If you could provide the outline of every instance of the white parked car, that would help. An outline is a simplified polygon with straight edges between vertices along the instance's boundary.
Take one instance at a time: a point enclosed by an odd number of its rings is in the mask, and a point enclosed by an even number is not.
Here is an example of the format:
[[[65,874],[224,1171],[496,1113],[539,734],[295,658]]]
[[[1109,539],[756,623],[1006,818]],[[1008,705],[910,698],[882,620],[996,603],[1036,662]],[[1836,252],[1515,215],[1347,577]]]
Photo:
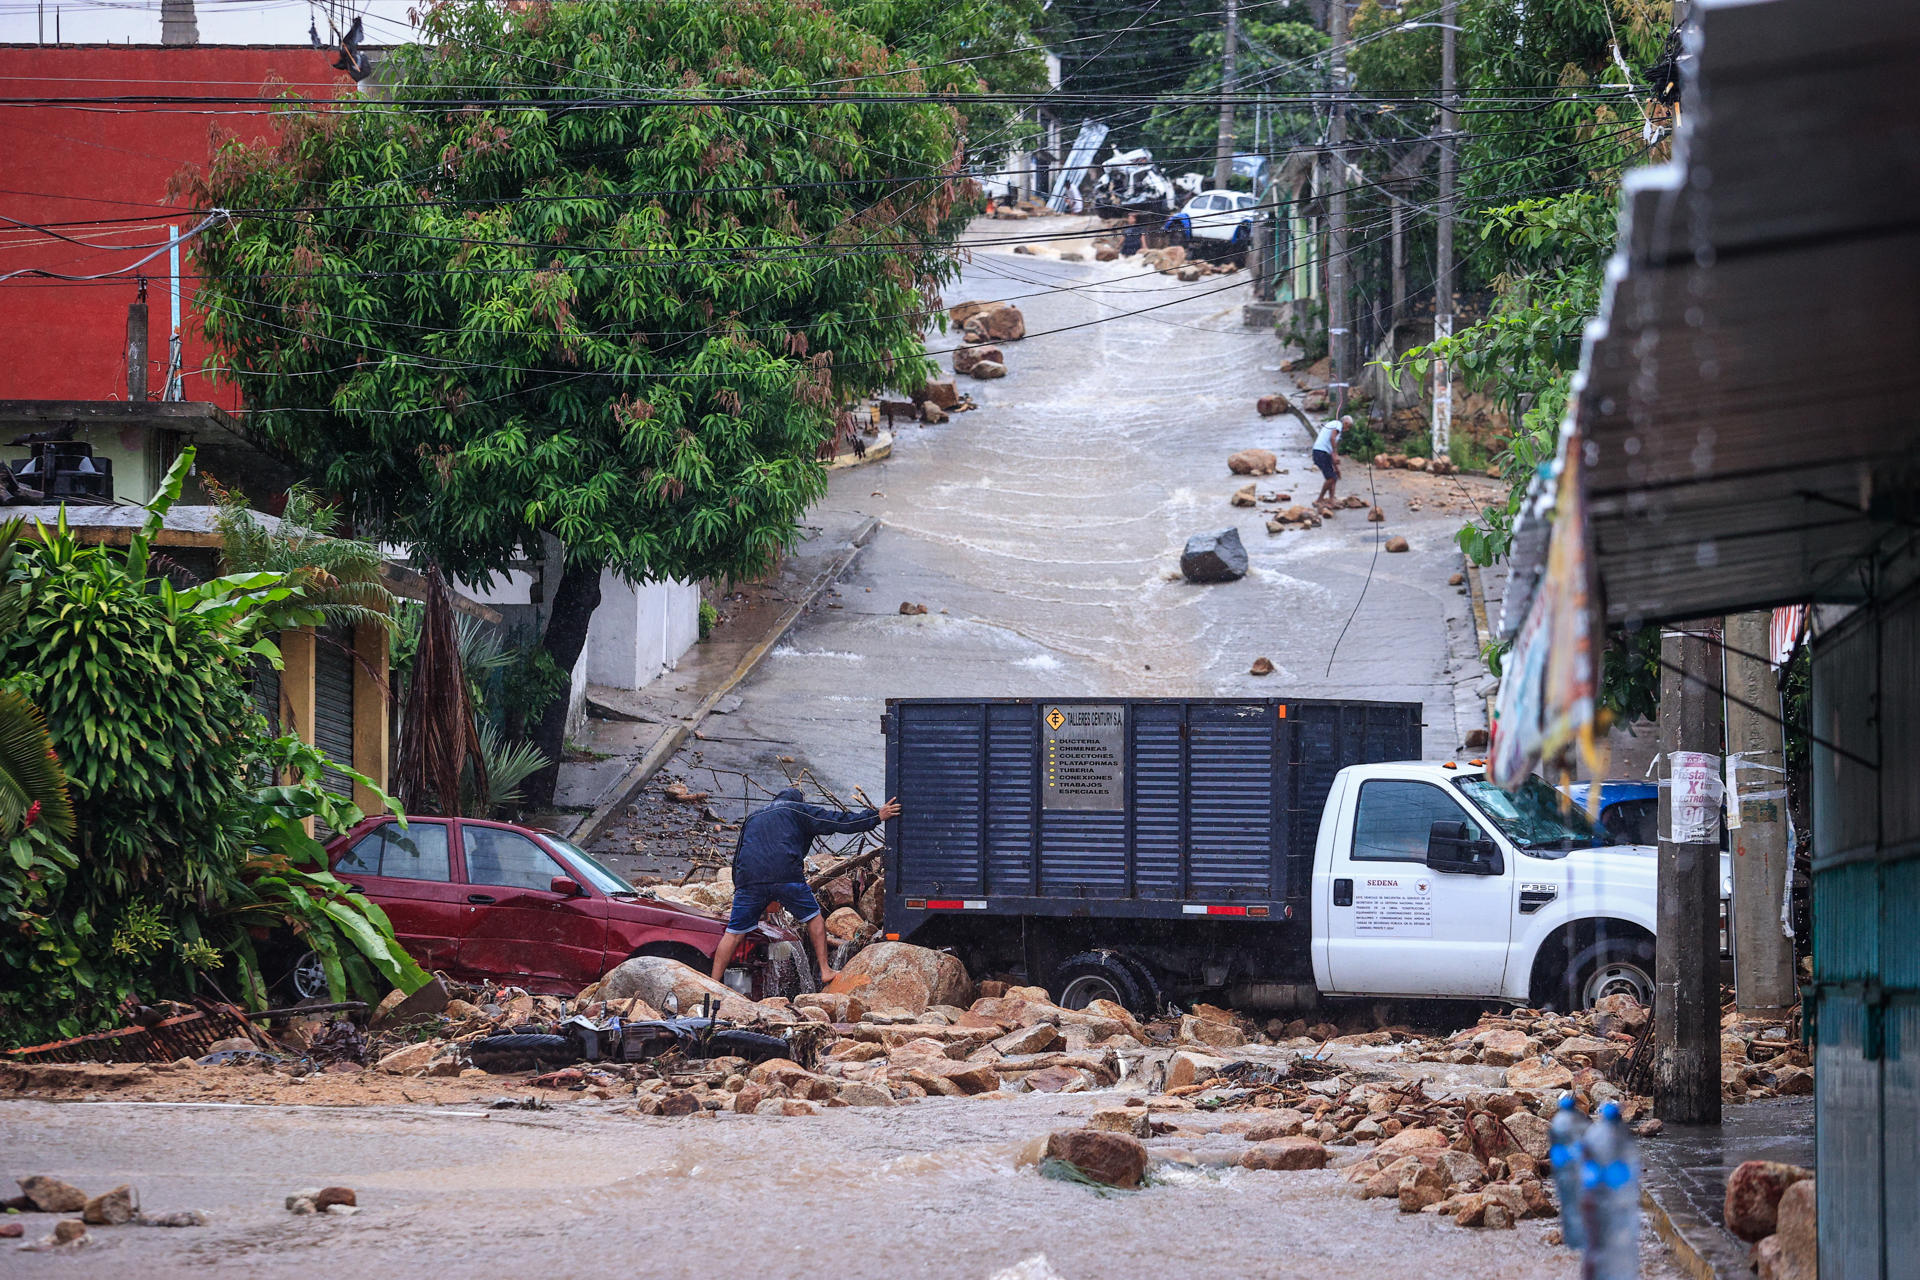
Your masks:
[[[1208,189],[1197,194],[1167,220],[1165,230],[1181,238],[1229,243],[1243,249],[1250,239],[1252,223],[1260,214],[1258,198],[1250,194],[1223,189]]]

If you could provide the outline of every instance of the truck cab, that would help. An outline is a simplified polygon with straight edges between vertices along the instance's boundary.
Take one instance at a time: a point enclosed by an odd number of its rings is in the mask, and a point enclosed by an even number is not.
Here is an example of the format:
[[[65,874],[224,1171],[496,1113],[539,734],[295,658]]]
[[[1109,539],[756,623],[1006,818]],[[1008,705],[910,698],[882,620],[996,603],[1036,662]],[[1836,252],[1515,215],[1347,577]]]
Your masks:
[[[1604,995],[1624,993],[1652,1003],[1657,851],[1651,846],[1607,845],[1606,836],[1543,780],[1533,778],[1514,795],[1499,789],[1478,766],[1448,762],[1398,762],[1350,766],[1335,776],[1316,842],[1311,894],[1314,984],[1326,995],[1493,998],[1585,1008]],[[1731,874],[1722,862],[1722,917]]]

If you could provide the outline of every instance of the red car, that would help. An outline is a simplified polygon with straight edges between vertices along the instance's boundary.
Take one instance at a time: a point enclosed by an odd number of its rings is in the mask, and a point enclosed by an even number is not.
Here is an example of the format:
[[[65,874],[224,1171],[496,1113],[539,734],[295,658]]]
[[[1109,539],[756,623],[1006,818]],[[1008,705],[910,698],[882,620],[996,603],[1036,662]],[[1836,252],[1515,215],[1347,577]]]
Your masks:
[[[467,981],[491,980],[546,994],[572,995],[630,957],[648,954],[672,957],[706,972],[724,928],[724,920],[685,907],[650,899],[583,850],[552,833],[497,822],[433,817],[408,818],[405,827],[389,815],[365,820],[326,845],[334,873],[385,910],[400,941],[422,966]],[[769,961],[769,943],[795,940],[795,934],[763,923],[744,940],[727,975],[729,984],[754,998],[776,994],[780,984]],[[288,983],[301,999],[324,998],[328,986],[317,959],[310,951],[295,962]]]

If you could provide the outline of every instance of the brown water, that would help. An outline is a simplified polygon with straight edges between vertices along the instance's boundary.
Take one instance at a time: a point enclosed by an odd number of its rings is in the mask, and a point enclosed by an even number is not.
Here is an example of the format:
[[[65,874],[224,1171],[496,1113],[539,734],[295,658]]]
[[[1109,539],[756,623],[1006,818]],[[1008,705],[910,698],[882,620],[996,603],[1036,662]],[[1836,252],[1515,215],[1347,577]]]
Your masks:
[[[1345,1277],[1364,1267],[1366,1279],[1575,1277],[1573,1259],[1542,1242],[1546,1224],[1529,1222],[1510,1232],[1472,1231],[1355,1199],[1336,1174],[1173,1168],[1150,1190],[1102,1195],[1016,1166],[1021,1148],[1116,1098],[1111,1094],[930,1101],[889,1109],[835,1109],[814,1117],[641,1118],[611,1114],[611,1104],[564,1104],[549,1113],[0,1103],[0,1141],[14,1173],[52,1172],[93,1190],[131,1181],[148,1209],[202,1208],[214,1219],[205,1229],[95,1229],[85,1251],[63,1256],[0,1251],[0,1275],[119,1277],[205,1274],[271,1277],[429,1275],[439,1280],[469,1277],[738,1276],[983,1280],[1038,1256],[1021,1280],[1165,1280],[1180,1276]],[[280,1205],[289,1190],[328,1183],[354,1186],[364,1209],[353,1218],[292,1217]],[[1203,1163],[1229,1160],[1245,1143],[1231,1134],[1155,1139],[1156,1148],[1184,1147]],[[1220,1121],[1204,1117],[1181,1122],[1209,1129]]]

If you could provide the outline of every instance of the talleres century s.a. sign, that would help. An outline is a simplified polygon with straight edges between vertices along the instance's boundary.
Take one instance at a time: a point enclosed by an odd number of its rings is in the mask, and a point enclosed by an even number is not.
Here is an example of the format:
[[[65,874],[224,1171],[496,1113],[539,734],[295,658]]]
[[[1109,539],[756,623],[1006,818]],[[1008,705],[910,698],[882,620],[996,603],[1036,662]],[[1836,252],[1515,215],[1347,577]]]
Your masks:
[[[1043,779],[1042,802],[1043,808],[1094,811],[1122,811],[1125,806],[1125,707],[1121,704],[1056,704],[1042,707],[1043,745]]]

